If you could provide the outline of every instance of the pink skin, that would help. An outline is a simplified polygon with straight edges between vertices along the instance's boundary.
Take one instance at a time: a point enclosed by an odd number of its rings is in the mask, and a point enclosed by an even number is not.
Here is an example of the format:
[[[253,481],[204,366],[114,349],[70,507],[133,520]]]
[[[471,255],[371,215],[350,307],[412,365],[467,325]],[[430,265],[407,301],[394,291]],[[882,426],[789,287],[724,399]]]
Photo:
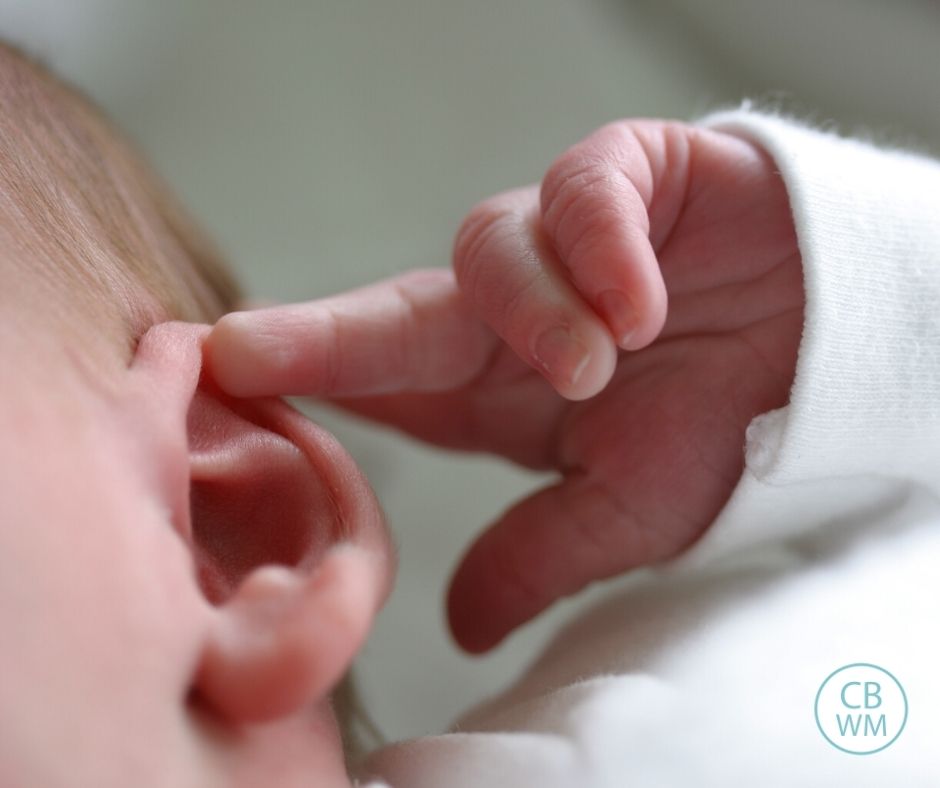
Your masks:
[[[802,270],[785,188],[771,160],[749,141],[668,121],[626,121],[605,126],[560,156],[538,186],[497,195],[474,208],[457,234],[453,275],[444,271],[420,271],[324,301],[228,315],[216,325],[207,343],[208,362],[224,389],[239,396],[290,393],[322,396],[437,445],[499,454],[529,467],[558,470],[560,480],[514,505],[477,538],[456,570],[447,599],[450,624],[459,643],[469,651],[485,651],[558,598],[576,592],[590,582],[675,556],[698,538],[719,512],[741,475],[745,427],[755,415],[785,405],[793,376],[803,317]]]
[[[0,611],[4,645],[0,652],[0,785],[191,786],[349,785],[328,694],[358,649],[389,589],[394,569],[383,518],[364,479],[335,440],[281,402],[271,399],[230,400],[201,369],[206,326],[172,323],[155,326],[143,337],[130,368],[117,367],[114,376],[93,376],[67,352],[51,352],[34,365],[36,349],[21,341],[0,342],[5,369],[23,372],[5,377],[0,412],[0,565]],[[247,538],[252,529],[263,532],[264,539]],[[285,496],[285,488],[305,491]]]

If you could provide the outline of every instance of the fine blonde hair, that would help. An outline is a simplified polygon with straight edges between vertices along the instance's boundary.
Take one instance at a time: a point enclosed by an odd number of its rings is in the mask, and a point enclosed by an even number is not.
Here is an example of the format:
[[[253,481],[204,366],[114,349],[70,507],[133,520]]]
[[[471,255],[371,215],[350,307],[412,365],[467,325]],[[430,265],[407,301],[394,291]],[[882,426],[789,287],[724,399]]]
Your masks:
[[[43,324],[66,335],[80,325],[89,327],[92,334],[122,346],[123,355],[129,355],[141,333],[153,323],[168,319],[210,323],[234,307],[240,290],[211,244],[196,228],[156,176],[91,101],[16,48],[0,43],[0,251],[6,297],[0,296],[5,312],[27,304],[41,315]],[[27,281],[30,289],[16,284]]]

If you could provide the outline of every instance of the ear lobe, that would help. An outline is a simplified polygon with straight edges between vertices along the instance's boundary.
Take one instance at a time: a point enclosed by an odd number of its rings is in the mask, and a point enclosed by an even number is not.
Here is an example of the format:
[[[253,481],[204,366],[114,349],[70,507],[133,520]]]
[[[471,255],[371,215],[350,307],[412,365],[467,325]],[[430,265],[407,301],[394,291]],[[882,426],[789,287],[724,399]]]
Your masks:
[[[339,680],[368,634],[376,607],[378,576],[374,553],[349,545],[334,548],[311,575],[302,575],[273,565],[253,571],[227,603],[204,650],[195,685],[200,697],[228,719],[241,723],[265,722],[295,713],[323,696]]]

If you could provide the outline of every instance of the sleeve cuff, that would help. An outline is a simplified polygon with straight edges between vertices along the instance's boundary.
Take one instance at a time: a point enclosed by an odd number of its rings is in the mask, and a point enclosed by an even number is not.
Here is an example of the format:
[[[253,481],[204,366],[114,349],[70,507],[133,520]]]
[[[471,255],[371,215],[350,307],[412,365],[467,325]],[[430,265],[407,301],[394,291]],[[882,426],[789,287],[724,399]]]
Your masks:
[[[693,560],[737,544],[772,539],[809,530],[869,506],[899,485],[919,484],[940,495],[940,163],[908,152],[881,149],[746,108],[707,116],[700,125],[745,138],[761,146],[774,159],[788,190],[803,264],[806,301],[803,334],[788,406],[756,417],[747,429],[744,473],[727,506],[690,555]],[[752,522],[754,517],[767,517],[770,522]]]

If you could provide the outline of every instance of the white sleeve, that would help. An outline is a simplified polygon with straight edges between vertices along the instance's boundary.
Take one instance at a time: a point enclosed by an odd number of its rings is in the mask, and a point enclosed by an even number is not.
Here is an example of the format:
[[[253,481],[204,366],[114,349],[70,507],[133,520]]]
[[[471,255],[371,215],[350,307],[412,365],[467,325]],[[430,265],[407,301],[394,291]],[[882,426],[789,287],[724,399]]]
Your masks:
[[[940,386],[940,165],[932,160],[809,129],[774,116],[743,110],[709,116],[702,124],[755,141],[772,156],[788,188],[803,264],[806,296],[805,323],[789,405],[754,418],[747,431],[744,474],[715,523],[687,555],[661,570],[645,570],[626,577],[607,604],[583,612],[515,684],[462,719],[454,732],[389,746],[371,756],[366,773],[393,788],[457,788],[511,786],[739,785],[929,785],[940,767],[929,716],[905,732],[904,744],[870,759],[844,757],[823,742],[812,719],[813,698],[821,680],[840,664],[862,660],[888,665],[904,678],[923,709],[940,705],[934,611],[923,601],[940,595]],[[803,549],[836,538],[839,550]],[[783,542],[803,535],[792,549]]]
[[[904,485],[919,484],[940,495],[940,164],[925,157],[884,149],[743,109],[705,117],[701,124],[749,139],[764,148],[775,161],[789,195],[804,270],[805,318],[795,377],[787,406],[755,417],[746,431],[745,470],[733,495],[705,536],[677,565],[702,562],[755,543],[781,539],[851,518],[860,510],[887,503]]]

